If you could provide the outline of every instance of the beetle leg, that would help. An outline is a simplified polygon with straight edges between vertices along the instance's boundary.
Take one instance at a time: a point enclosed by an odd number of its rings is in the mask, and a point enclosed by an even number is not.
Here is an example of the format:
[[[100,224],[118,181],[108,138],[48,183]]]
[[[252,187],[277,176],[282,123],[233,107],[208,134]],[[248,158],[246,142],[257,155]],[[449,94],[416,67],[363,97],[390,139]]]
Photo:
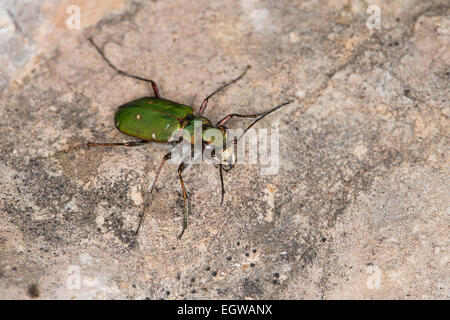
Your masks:
[[[165,154],[158,169],[154,180],[151,187],[149,194],[151,194],[152,193],[157,180],[159,176],[163,166],[166,161],[167,160],[171,158],[171,152],[170,152],[166,154]],[[144,217],[146,212],[146,208],[147,196],[144,201],[144,205],[143,210],[136,232],[137,235],[144,219]]]
[[[160,98],[160,94],[157,85],[153,80],[140,77],[126,72],[119,69],[114,65],[110,62],[110,60],[106,57],[104,53],[100,47],[94,42],[92,38],[87,38],[96,49],[101,56],[107,63],[107,64],[119,74],[125,76],[139,80],[150,83],[152,86],[155,97]]]
[[[143,140],[134,142],[107,143],[102,143],[88,142],[87,141],[86,146],[90,147],[93,146],[124,146],[128,147],[139,146],[144,144],[149,143],[149,141]]]
[[[179,165],[178,170],[178,174],[180,181],[181,186],[182,188],[184,203],[183,214],[184,212],[183,223],[183,227],[182,231],[178,237],[180,240],[182,236],[187,227],[188,221],[188,199],[186,190],[183,179],[182,178],[182,172],[186,167],[185,163],[183,162]]]
[[[264,115],[264,113],[259,113],[261,114],[244,115],[238,114],[231,114],[227,115],[219,121],[217,122],[216,127],[225,125],[230,119],[234,117],[249,118],[256,118],[260,116]]]
[[[66,150],[60,151],[50,156],[44,157],[38,157],[38,159],[48,159],[60,156],[61,154],[65,154],[74,151],[83,147],[100,146],[127,146],[125,147],[139,146],[143,144],[149,143],[149,141],[143,140],[139,141],[133,142],[109,143],[101,143],[89,142],[77,145],[73,147],[71,147]]]
[[[288,101],[286,102],[281,104],[263,113],[254,115],[247,115],[231,114],[226,116],[222,119],[220,120],[216,126],[220,126],[227,122],[230,119],[235,116],[239,117],[256,118],[244,131],[241,135],[240,137],[234,139],[234,144],[236,144],[239,139],[253,126],[258,122],[268,115],[272,113],[282,107],[293,102],[294,101]]]
[[[212,93],[205,98],[200,108],[199,113],[200,117],[204,113],[207,106],[208,100],[214,95],[228,86],[236,82],[242,78],[250,68],[250,65],[247,65],[246,69],[243,72],[243,73],[236,78],[226,83],[220,87],[218,88]]]
[[[150,193],[152,193],[157,180],[159,176],[163,166],[166,160],[172,159],[171,158],[171,152],[170,152],[166,154],[165,154],[157,171],[156,176],[152,184],[150,191]]]
[[[221,199],[220,206],[222,206],[224,198],[225,191],[224,187],[223,176],[223,168],[222,164],[219,164],[219,171],[221,186]]]
[[[224,126],[230,119],[234,117],[251,118],[256,118],[244,131],[239,138],[235,137],[233,143],[237,144],[238,140],[253,126],[259,121],[268,115],[282,107],[283,106],[292,103],[292,101],[288,101],[286,102],[281,104],[265,112],[259,114],[247,115],[235,114],[231,114],[227,115],[219,121],[216,125],[217,128],[224,127]],[[228,168],[223,167],[223,171],[224,170],[228,172],[234,167],[234,163],[227,167]]]

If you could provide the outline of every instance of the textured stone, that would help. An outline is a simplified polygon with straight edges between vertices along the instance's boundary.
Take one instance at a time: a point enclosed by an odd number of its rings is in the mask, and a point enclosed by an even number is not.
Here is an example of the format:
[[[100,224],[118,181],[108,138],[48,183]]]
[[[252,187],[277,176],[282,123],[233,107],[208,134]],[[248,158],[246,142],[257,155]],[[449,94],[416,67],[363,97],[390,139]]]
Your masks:
[[[185,5],[184,1],[79,1],[6,1],[0,7],[0,298],[117,299],[245,298],[382,299],[449,298],[448,258],[449,194],[449,36],[450,15],[447,1],[375,1],[381,8],[381,29],[367,29],[367,2],[358,1],[273,1],[263,0],[215,1],[201,0]],[[238,75],[248,63],[253,67],[244,78],[210,100],[206,116],[214,121],[231,112],[247,113],[260,112],[292,98],[295,102],[257,124],[260,128],[279,127],[281,168],[277,175],[260,175],[260,165],[239,165],[224,176],[226,191],[224,205],[220,207],[220,186],[217,169],[208,165],[193,166],[183,174],[192,201],[190,223],[181,241],[177,239],[182,219],[182,202],[175,164],[167,164],[149,201],[147,215],[139,235],[134,235],[147,190],[168,147],[154,143],[142,147],[81,150],[52,159],[37,159],[86,141],[132,141],[114,128],[113,115],[118,105],[152,92],[146,84],[114,73],[86,39],[92,36],[112,62],[125,71],[157,80],[164,97],[199,108],[203,98],[224,82]],[[67,29],[67,5],[78,5],[81,10],[81,30]],[[244,127],[247,121],[234,119],[230,127]]]

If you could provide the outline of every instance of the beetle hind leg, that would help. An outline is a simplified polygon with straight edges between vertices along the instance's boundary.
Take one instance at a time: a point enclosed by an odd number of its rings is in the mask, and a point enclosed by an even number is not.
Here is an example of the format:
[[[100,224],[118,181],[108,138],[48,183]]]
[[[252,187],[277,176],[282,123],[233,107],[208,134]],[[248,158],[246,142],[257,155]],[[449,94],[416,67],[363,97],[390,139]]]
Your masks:
[[[106,146],[122,146],[129,147],[140,146],[144,144],[149,143],[149,141],[143,140],[140,141],[126,142],[101,143],[93,142],[88,142],[80,144],[58,152],[52,155],[45,157],[38,157],[38,159],[49,159],[59,157],[60,155],[69,153],[78,149],[80,149],[84,147],[89,148],[89,147]]]
[[[134,75],[119,69],[106,57],[102,49],[94,42],[92,38],[88,38],[88,40],[95,48],[100,55],[112,69],[114,69],[118,74],[138,80],[146,82],[151,84],[155,97],[160,98],[160,93],[157,84],[153,80]]]

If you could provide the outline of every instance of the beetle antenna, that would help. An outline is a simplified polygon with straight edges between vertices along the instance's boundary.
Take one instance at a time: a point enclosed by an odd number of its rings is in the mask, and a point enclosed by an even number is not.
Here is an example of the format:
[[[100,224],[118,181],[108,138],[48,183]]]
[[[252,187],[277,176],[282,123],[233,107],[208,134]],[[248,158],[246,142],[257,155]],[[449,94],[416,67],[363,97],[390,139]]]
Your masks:
[[[292,100],[283,103],[271,109],[264,113],[259,117],[252,122],[237,139],[235,137],[234,143],[236,144],[239,139],[241,139],[244,134],[253,126],[258,122],[268,115],[276,111],[282,107],[289,104],[293,102]]]

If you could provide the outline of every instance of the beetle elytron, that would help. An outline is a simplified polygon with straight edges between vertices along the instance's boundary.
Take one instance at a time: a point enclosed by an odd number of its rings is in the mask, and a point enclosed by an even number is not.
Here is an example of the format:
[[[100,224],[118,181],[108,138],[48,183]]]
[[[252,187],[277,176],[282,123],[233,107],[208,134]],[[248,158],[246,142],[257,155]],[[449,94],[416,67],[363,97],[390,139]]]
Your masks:
[[[154,81],[130,74],[119,69],[113,65],[93,39],[88,39],[108,65],[119,74],[125,76],[150,83],[153,89],[154,97],[144,97],[127,103],[119,107],[115,115],[115,127],[125,134],[139,138],[141,141],[113,143],[103,143],[89,142],[71,148],[55,155],[77,149],[83,146],[91,147],[96,146],[124,146],[129,147],[142,145],[151,142],[169,143],[173,137],[183,130],[187,130],[192,138],[190,142],[195,144],[194,121],[202,121],[202,132],[201,141],[203,148],[218,142],[204,136],[206,131],[211,128],[221,130],[224,144],[226,140],[226,123],[234,117],[251,118],[256,118],[244,131],[244,133],[264,117],[292,101],[286,102],[260,114],[241,115],[233,113],[225,116],[214,126],[211,121],[203,117],[208,101],[212,96],[226,87],[242,78],[250,67],[248,65],[241,75],[221,86],[204,99],[197,116],[191,107],[161,98],[159,90]],[[178,168],[178,174],[183,194],[184,208],[183,228],[178,238],[182,236],[187,227],[188,219],[188,197],[181,173],[187,166],[182,161]],[[158,169],[150,190],[150,194],[152,193],[165,161],[171,158],[171,151],[164,156]],[[221,188],[221,205],[224,197],[223,172],[223,166],[220,162],[219,169]],[[136,232],[137,234],[143,221],[145,213],[145,200],[144,207]],[[177,143],[182,140],[182,135]],[[234,143],[238,142],[235,138]]]

